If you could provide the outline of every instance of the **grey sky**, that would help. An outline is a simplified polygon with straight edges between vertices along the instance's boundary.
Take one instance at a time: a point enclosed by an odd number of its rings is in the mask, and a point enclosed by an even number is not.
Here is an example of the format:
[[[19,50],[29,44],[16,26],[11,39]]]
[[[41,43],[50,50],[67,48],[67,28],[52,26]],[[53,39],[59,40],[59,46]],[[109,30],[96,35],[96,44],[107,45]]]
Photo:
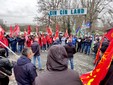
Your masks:
[[[22,23],[32,23],[33,24],[34,23],[33,20],[37,13],[36,11],[37,9],[36,4],[37,6],[37,0],[0,0],[0,19],[2,19],[7,22],[5,23],[7,24]]]
[[[38,16],[40,16],[42,15],[36,12],[37,8],[36,6],[37,4],[37,0],[0,0],[0,19],[3,19],[6,24],[11,25],[9,24],[22,23],[29,23],[33,24],[37,22],[33,22],[34,17],[38,14]],[[113,8],[113,2],[110,3]]]

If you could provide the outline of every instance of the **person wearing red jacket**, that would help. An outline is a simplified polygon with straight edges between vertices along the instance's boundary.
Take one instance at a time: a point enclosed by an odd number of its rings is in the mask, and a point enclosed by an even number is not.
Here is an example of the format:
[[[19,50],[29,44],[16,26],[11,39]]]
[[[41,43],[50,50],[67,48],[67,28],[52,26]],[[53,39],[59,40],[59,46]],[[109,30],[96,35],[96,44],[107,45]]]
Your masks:
[[[43,41],[43,50],[46,51],[46,47],[47,41],[46,37],[44,35],[43,39],[42,43]]]
[[[50,47],[52,45],[53,41],[53,37],[51,35],[49,41]]]
[[[32,41],[31,37],[29,36],[27,41],[26,44],[27,47],[31,47]]]
[[[51,47],[49,46],[49,42],[50,36],[48,35],[46,36],[47,44],[47,48]]]
[[[9,56],[8,49],[6,48],[6,45],[8,47],[9,45],[8,39],[4,37],[0,39],[0,40],[4,45],[0,44],[0,48],[5,48],[5,51],[6,51],[6,57],[8,57]],[[5,45],[5,46],[4,46]]]

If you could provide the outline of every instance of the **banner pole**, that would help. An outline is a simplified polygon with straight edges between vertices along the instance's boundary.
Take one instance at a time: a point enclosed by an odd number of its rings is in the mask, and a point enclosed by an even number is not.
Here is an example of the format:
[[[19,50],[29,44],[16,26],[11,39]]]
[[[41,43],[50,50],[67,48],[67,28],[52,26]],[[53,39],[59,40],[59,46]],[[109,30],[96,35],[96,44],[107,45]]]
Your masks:
[[[19,57],[18,55],[13,52],[10,48],[0,41],[1,44],[5,47],[12,53],[16,56]]]

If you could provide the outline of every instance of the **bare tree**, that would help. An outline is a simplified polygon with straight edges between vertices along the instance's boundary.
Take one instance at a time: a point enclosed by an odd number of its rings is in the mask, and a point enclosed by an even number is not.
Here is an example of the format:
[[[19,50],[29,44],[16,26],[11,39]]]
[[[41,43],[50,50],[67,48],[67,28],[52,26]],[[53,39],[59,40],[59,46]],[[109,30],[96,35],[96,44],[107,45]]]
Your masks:
[[[99,19],[103,22],[103,21],[107,19],[103,18],[107,15],[105,14],[110,15],[109,18],[110,16],[113,20],[112,16],[112,12],[113,12],[110,6],[110,3],[113,1],[111,0],[81,0],[82,7],[84,7],[88,9],[88,12],[86,16],[86,21],[89,21],[93,24],[95,24],[93,23]],[[90,28],[91,30],[92,28],[92,24]]]
[[[48,25],[46,24],[54,25],[59,22],[62,28],[65,29],[67,28],[67,22],[70,22],[72,28],[72,24],[73,26],[75,19],[77,23],[76,24],[77,27],[81,25],[83,21],[87,22],[88,21],[92,23],[90,29],[91,32],[93,27],[93,24],[94,26],[98,19],[99,20],[104,24],[109,24],[109,26],[112,26],[113,16],[113,9],[112,11],[113,7],[110,5],[113,4],[112,0],[41,0],[37,2],[38,6],[38,8],[37,12],[42,14],[42,16],[41,17],[37,17],[34,19],[38,21],[37,22],[43,25]],[[73,8],[87,8],[88,11],[86,15],[74,16],[75,15],[70,16],[66,16],[50,17],[48,16],[48,12],[51,10],[62,9],[71,9]]]

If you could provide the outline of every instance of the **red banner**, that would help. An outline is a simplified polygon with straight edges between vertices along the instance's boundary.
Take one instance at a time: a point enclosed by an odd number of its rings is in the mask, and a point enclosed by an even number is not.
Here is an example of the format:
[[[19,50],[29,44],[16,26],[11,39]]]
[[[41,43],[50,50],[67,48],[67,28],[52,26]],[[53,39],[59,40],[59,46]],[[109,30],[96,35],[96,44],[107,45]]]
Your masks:
[[[30,35],[31,31],[31,26],[29,25],[27,30],[27,34]]]
[[[3,38],[5,32],[3,28],[0,26],[0,38]]]
[[[109,33],[105,34],[105,37],[109,39],[111,42],[113,39],[113,28],[111,28],[111,30],[107,32]]]
[[[48,35],[51,36],[52,35],[52,31],[50,27],[48,26],[46,27]]]
[[[69,37],[67,28],[66,31],[64,35],[65,37]]]
[[[95,66],[94,70],[88,73],[81,75],[81,79],[84,85],[99,85],[100,81],[103,80],[106,75],[111,64],[112,59],[113,55],[113,47],[112,47],[113,45],[113,41],[111,41],[109,46],[108,47],[106,51],[102,57],[100,61],[96,67]]]
[[[20,28],[19,25],[15,25],[14,31],[12,32],[16,35],[14,36],[18,36],[20,32]]]
[[[13,29],[11,25],[10,27],[10,37],[12,37],[13,33]]]
[[[100,42],[100,43],[96,56],[94,63],[94,64],[98,64],[97,63],[99,59],[100,51],[100,49],[104,40],[104,36],[101,41]]]
[[[55,39],[59,38],[59,25],[57,23],[56,28],[56,30],[54,39],[57,40]]]

